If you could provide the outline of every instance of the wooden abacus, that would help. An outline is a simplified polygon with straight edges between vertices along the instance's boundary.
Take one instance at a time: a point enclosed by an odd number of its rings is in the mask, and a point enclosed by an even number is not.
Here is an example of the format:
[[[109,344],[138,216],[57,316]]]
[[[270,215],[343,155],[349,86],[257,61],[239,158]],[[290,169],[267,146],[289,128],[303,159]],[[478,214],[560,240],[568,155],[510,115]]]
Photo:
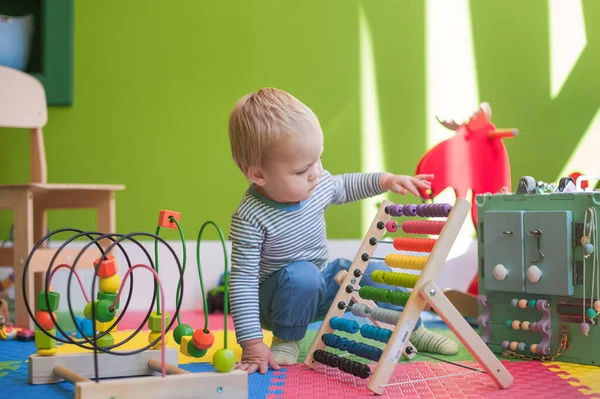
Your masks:
[[[369,379],[367,388],[377,394],[383,394],[387,386],[396,385],[388,382],[402,354],[411,358],[417,352],[408,340],[422,312],[427,305],[431,306],[483,367],[485,371],[501,389],[506,389],[511,385],[513,378],[502,364],[446,297],[435,282],[439,275],[471,207],[470,201],[458,197],[455,205],[441,204],[396,205],[387,200],[383,202],[370,227],[348,272],[339,276],[340,288],[303,362],[314,370],[321,364],[337,368],[361,378]],[[370,287],[359,287],[360,280],[367,267],[369,260],[378,259],[372,256],[385,231],[396,232],[399,226],[391,217],[408,217],[446,218],[446,220],[407,220],[400,226],[405,234],[416,234],[437,235],[439,239],[398,237],[392,242],[397,250],[409,250],[428,253],[428,256],[413,256],[397,254],[387,254],[383,259],[389,267],[421,270],[420,275],[391,272],[372,273],[373,280],[390,285],[403,285],[413,290],[409,293],[397,292]],[[361,335],[385,343],[384,350],[365,344],[340,338],[332,333],[338,329],[352,333],[359,332],[356,325],[341,317],[349,307],[355,315],[365,316],[393,325],[393,330],[367,325],[360,328]],[[373,371],[368,365],[344,358],[327,351],[326,346],[342,349],[377,362]],[[363,301],[371,299],[382,302],[391,302],[405,307],[402,312],[379,308]],[[356,303],[350,307],[351,300]]]

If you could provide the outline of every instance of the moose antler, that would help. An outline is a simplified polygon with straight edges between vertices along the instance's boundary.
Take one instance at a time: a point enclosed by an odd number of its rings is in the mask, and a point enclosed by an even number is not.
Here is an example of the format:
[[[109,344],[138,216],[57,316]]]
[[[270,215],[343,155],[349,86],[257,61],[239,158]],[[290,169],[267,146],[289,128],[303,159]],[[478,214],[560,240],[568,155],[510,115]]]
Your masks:
[[[440,120],[436,115],[436,120],[442,125],[447,128],[454,131],[461,125],[457,123],[453,120],[447,121]]]

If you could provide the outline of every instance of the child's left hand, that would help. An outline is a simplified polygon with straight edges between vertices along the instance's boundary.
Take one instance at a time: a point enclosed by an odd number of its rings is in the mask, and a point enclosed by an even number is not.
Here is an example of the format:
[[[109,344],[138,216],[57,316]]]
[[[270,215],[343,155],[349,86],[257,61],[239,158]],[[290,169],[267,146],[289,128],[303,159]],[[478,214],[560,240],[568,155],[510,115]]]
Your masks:
[[[426,190],[430,188],[431,186],[430,180],[434,179],[434,174],[421,174],[413,177],[404,175],[395,175],[387,173],[382,174],[381,182],[382,188],[387,191],[391,191],[398,194],[405,195],[409,191],[416,196],[420,196],[418,189],[420,188]]]

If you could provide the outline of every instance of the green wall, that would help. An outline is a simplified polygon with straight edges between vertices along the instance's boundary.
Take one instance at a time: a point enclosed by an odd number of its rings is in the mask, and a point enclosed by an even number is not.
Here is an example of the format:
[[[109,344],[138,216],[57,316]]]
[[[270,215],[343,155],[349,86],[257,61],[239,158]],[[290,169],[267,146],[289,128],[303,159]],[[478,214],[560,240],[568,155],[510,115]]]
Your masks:
[[[143,2],[108,0],[100,2],[77,2],[75,16],[75,92],[73,108],[51,108],[45,134],[50,182],[126,184],[126,191],[117,194],[118,232],[154,231],[159,209],[180,210],[188,238],[193,238],[202,222],[212,218],[228,232],[229,219],[247,184],[230,158],[226,121],[233,105],[243,94],[264,86],[275,86],[289,91],[313,108],[321,120],[325,134],[324,165],[334,173],[360,170],[361,147],[359,9],[364,10],[372,34],[387,171],[412,174],[426,147],[426,111],[425,6],[422,0],[334,1],[181,1],[169,9],[159,1]],[[600,106],[600,80],[597,67],[600,63],[600,3],[583,1],[588,43],[558,98],[550,99],[549,44],[547,0],[489,2],[470,1],[480,98],[490,101],[498,127],[518,127],[521,133],[518,139],[506,141],[513,170],[513,184],[525,173],[552,182],[563,167]],[[0,184],[27,182],[28,134],[2,130],[0,149]],[[362,236],[359,203],[329,210],[328,231],[330,238],[354,238]],[[49,217],[50,229],[70,226],[93,230],[93,211],[53,211]],[[9,212],[0,212],[0,240],[7,237],[11,219]]]

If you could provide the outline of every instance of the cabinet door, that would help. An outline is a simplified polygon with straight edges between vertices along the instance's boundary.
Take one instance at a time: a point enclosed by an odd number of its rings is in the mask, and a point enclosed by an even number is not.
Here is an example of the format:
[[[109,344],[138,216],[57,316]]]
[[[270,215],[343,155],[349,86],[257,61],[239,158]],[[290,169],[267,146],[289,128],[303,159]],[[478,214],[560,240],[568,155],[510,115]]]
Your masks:
[[[523,226],[523,211],[486,211],[483,219],[484,259],[484,274],[485,290],[524,292],[524,279]]]
[[[526,292],[533,294],[564,295],[573,295],[574,289],[572,275],[572,216],[571,211],[529,211],[524,214],[525,242],[525,258]]]

